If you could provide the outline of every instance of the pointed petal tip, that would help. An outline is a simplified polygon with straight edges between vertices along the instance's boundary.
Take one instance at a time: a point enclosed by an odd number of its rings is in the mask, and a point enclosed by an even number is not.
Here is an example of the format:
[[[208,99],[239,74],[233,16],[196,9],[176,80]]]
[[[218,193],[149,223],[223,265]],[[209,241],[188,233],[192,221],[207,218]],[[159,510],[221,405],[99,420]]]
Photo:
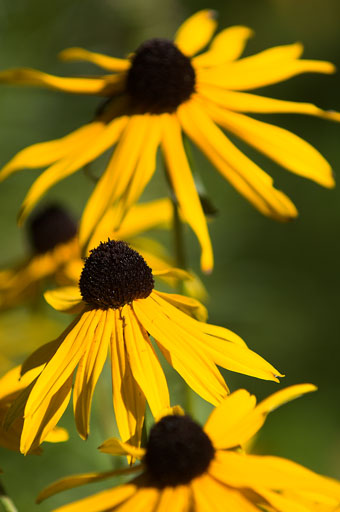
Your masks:
[[[217,10],[212,9],[208,9],[207,12],[207,17],[208,17],[213,20],[219,19],[218,18],[219,14]]]

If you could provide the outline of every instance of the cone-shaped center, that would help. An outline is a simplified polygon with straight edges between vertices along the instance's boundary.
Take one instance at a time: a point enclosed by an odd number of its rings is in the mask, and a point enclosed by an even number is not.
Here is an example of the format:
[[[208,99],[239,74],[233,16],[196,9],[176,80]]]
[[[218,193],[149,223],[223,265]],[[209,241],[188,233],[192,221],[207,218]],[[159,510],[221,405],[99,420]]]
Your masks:
[[[176,416],[164,416],[159,422],[155,424],[151,430],[146,449],[146,454],[143,461],[151,478],[152,484],[161,488],[167,486],[174,486],[186,484],[196,477],[204,473],[207,469],[214,456],[214,449],[211,441],[200,425],[195,422],[188,416]]]
[[[70,214],[61,206],[54,204],[56,205],[51,205],[42,210],[32,217],[28,226],[28,234],[31,246],[36,253],[44,253],[53,249],[58,245],[65,243],[72,239],[77,234],[77,224]]]
[[[149,296],[154,286],[154,282],[152,272],[141,255],[136,251],[132,249],[123,241],[117,241],[109,240],[92,250],[90,255],[86,260],[81,275],[79,283],[80,290],[84,301],[90,306],[99,309],[118,308],[130,303],[134,300],[145,298]]]
[[[186,56],[169,40],[156,38],[147,41],[140,46],[135,53],[132,59],[132,64],[127,76],[126,88],[133,101],[134,106],[144,112],[157,113],[174,112],[179,105],[190,98],[195,89],[195,72],[190,59]]]

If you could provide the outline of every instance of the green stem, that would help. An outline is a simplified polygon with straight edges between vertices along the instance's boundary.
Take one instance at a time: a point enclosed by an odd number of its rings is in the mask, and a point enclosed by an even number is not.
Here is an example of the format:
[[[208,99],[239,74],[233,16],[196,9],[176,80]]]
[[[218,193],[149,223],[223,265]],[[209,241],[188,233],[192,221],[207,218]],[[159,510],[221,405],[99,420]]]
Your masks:
[[[1,482],[0,483],[0,503],[2,507],[5,512],[18,512],[18,511],[14,504],[7,494]]]

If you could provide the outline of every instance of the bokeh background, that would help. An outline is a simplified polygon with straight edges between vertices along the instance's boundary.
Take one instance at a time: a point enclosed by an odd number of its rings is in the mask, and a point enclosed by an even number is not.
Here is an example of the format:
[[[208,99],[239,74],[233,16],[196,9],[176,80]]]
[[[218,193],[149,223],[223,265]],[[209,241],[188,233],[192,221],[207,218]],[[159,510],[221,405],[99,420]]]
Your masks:
[[[242,149],[275,178],[276,186],[290,195],[301,213],[297,221],[282,225],[262,217],[224,181],[206,160],[194,150],[195,165],[218,212],[210,227],[217,265],[212,275],[202,277],[210,295],[208,305],[211,322],[227,326],[243,336],[251,347],[278,367],[286,376],[279,385],[224,372],[231,389],[244,387],[262,397],[286,385],[303,382],[314,382],[320,390],[282,408],[271,415],[254,445],[254,451],[286,456],[325,474],[340,478],[339,341],[339,230],[340,226],[339,189],[327,190],[283,170],[262,156],[240,144]],[[340,5],[338,0],[208,0],[164,1],[114,0],[3,0],[0,4],[0,68],[27,66],[62,75],[99,73],[92,65],[59,63],[55,55],[65,47],[77,46],[117,56],[124,56],[149,37],[171,37],[180,23],[189,15],[202,8],[215,8],[219,13],[220,28],[235,24],[247,25],[255,29],[255,37],[247,44],[246,55],[272,46],[299,41],[304,42],[306,58],[329,60],[340,66],[340,41],[339,37]],[[114,432],[110,407],[109,372],[102,376],[95,395],[90,437],[86,444],[77,437],[70,410],[61,423],[69,428],[71,441],[63,445],[45,445],[43,456],[25,456],[0,450],[0,460],[4,485],[21,512],[43,511],[107,485],[101,484],[66,493],[38,506],[34,504],[34,497],[43,486],[66,474],[112,468],[112,458],[97,452],[96,447]],[[0,165],[4,164],[20,149],[30,144],[59,137],[91,119],[100,99],[62,94],[36,89],[2,86],[0,90]],[[52,311],[42,301],[32,307],[23,307],[0,315],[1,372],[22,359],[24,353],[54,337],[70,319]],[[26,191],[37,175],[37,171],[25,171],[7,180],[0,188],[0,226],[1,240],[0,263],[3,267],[23,258],[29,252],[24,231],[16,227],[16,215]],[[340,110],[340,76],[303,75],[287,82],[266,88],[262,93],[282,99],[313,102],[326,109]],[[304,116],[274,115],[261,118],[292,130],[315,145],[331,163],[336,174],[340,172],[340,125]],[[58,200],[66,205],[78,216],[93,186],[82,171],[54,187],[43,202]],[[142,199],[154,198],[167,193],[166,181],[158,172]],[[186,245],[190,266],[198,272],[199,252],[195,238],[188,232]],[[169,371],[173,403],[184,402],[184,386],[174,373]],[[211,407],[194,396],[193,400],[195,415],[203,422]],[[160,238],[171,248],[171,233],[159,233]],[[95,163],[94,172],[101,170]]]

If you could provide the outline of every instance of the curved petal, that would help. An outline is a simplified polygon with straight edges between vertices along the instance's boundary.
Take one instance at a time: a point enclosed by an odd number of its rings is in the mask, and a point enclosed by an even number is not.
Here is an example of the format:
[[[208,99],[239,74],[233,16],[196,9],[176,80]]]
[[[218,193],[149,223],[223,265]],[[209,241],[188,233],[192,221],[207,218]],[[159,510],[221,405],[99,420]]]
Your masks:
[[[81,313],[85,306],[78,286],[67,286],[67,287],[63,287],[52,290],[49,290],[44,293],[44,297],[47,303],[55,309],[55,310],[70,313]]]
[[[15,172],[25,168],[33,169],[46,166],[53,163],[71,153],[74,148],[85,141],[91,140],[101,129],[101,123],[96,122],[92,122],[81,127],[62,138],[32,145],[18,152],[0,171],[0,181],[2,181]]]
[[[51,406],[51,403],[54,399],[58,401],[58,395],[63,391],[71,392],[72,378],[74,370],[80,359],[85,351],[97,323],[97,311],[90,311],[84,313],[78,322],[62,341],[59,347],[54,355],[47,364],[37,380],[28,398],[25,409],[25,418],[23,431],[21,441],[21,452],[27,453],[37,434],[44,425],[45,415]],[[54,424],[49,423],[50,429],[53,428]],[[45,429],[45,434],[49,433]]]
[[[91,483],[100,481],[116,476],[129,474],[133,472],[138,471],[139,467],[130,467],[128,468],[118,469],[110,471],[89,473],[84,474],[74,475],[60,479],[43,489],[39,494],[36,499],[36,503],[38,504],[50,497],[60,492]]]
[[[161,492],[159,501],[156,508],[155,507],[154,512],[188,512],[191,510],[192,500],[191,491],[188,485],[179,485],[175,487],[165,487]]]
[[[277,220],[286,221],[297,216],[297,210],[287,196],[273,187],[273,180],[261,169],[236,148],[211,119],[197,101],[190,101],[178,108],[178,115],[184,130],[197,146],[205,153],[207,157],[217,168],[224,177],[262,213]]]
[[[124,325],[123,329],[128,358],[132,373],[146,397],[153,416],[158,416],[165,409],[170,408],[170,402],[168,389],[165,377],[162,368],[150,341],[148,334],[129,306],[122,309],[122,314]]]
[[[194,336],[196,333],[191,334],[192,341],[189,333],[171,320],[166,313],[157,303],[151,294],[147,299],[133,301],[133,308],[139,320],[146,330],[154,337],[167,360],[195,392],[211,403],[217,405],[228,393],[228,389],[220,373],[211,359],[202,354],[197,350]]]
[[[58,56],[61,60],[66,61],[86,61],[95,64],[100,67],[109,71],[117,72],[122,71],[126,71],[130,68],[131,64],[129,60],[125,59],[116,58],[98,53],[89,51],[85,49],[77,47],[71,47],[73,48],[68,48],[60,52]]]
[[[248,39],[253,35],[253,31],[249,28],[244,26],[233,26],[219,32],[212,42],[208,51],[194,58],[193,63],[195,67],[209,67],[218,66],[234,60],[238,59],[243,52]]]
[[[206,307],[202,303],[195,299],[191,297],[187,297],[182,295],[176,294],[171,294],[155,291],[154,293],[162,297],[171,304],[185,313],[193,317],[202,322],[206,321],[208,316],[208,312]]]
[[[55,443],[64,442],[69,440],[69,434],[67,430],[61,427],[55,427],[45,436],[45,441],[51,443]]]
[[[38,201],[52,186],[61,180],[69,176],[91,161],[98,157],[117,141],[127,121],[127,116],[122,116],[115,119],[106,125],[99,121],[93,123],[94,132],[92,138],[89,137],[90,133],[86,133],[86,136],[77,147],[74,147],[73,151],[64,158],[58,161],[43,172],[35,181],[28,192],[21,207],[18,220],[21,224]]]
[[[91,339],[88,344],[85,352],[79,362],[74,385],[73,398],[74,413],[77,429],[80,435],[83,439],[87,438],[89,431],[89,426],[91,406],[94,390],[107,356],[108,348],[112,330],[115,326],[109,320],[109,316],[106,311],[98,311],[97,323]]]
[[[184,218],[194,231],[200,243],[202,252],[201,259],[201,267],[204,272],[211,272],[213,267],[213,253],[206,220],[185,152],[181,135],[181,128],[176,115],[162,115],[163,127],[162,147],[167,167],[167,172],[170,180],[177,200]]]
[[[29,68],[17,68],[0,72],[0,83],[5,83],[22,85],[39,86],[63,92],[79,94],[111,95],[123,91],[123,86],[122,76],[118,75],[108,75],[104,77],[92,78],[76,78],[60,77],[52,75],[36,70]]]
[[[335,184],[331,167],[322,155],[312,146],[304,140],[287,130],[237,113],[228,111],[212,105],[206,105],[207,110],[215,122],[236,135],[255,148],[285,168],[294,173],[313,180],[319,184],[329,188],[334,187]]]
[[[144,448],[139,448],[128,443],[125,443],[116,438],[110,438],[103,443],[99,448],[100,451],[111,455],[121,455],[130,456],[139,460],[142,460],[146,452]]]
[[[127,356],[127,352],[123,329],[123,319],[119,310],[108,310],[108,314],[113,318],[109,321],[114,321],[116,330],[112,332],[110,345],[111,347],[111,358],[113,402],[118,429],[122,440],[126,441],[135,446],[139,447],[141,443],[142,431],[144,420],[146,400],[143,392],[133,376]]]
[[[175,36],[174,41],[180,50],[186,55],[190,57],[197,53],[207,45],[216,29],[217,25],[216,16],[216,12],[209,9],[205,9],[196,13],[185,21],[179,28]]]

